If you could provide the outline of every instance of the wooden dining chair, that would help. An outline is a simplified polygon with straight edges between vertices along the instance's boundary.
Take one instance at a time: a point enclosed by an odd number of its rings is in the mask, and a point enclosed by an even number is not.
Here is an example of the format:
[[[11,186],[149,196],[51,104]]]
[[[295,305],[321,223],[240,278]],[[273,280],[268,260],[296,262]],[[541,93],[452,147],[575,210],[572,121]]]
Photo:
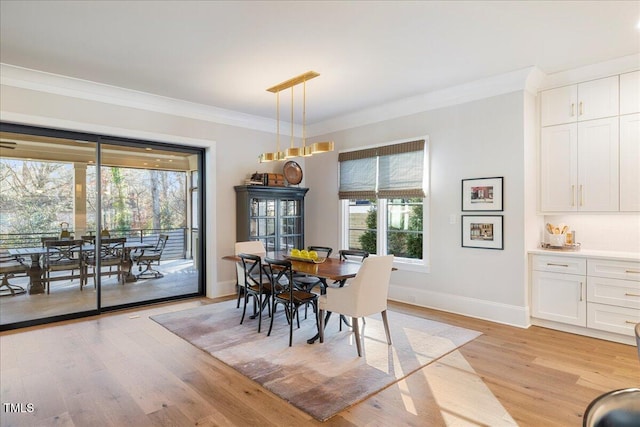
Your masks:
[[[262,258],[258,255],[241,253],[239,255],[243,268],[243,278],[242,278],[244,302],[242,315],[240,324],[243,324],[245,318],[247,305],[250,298],[252,299],[254,313],[252,318],[258,317],[258,332],[261,332],[262,314],[263,310],[266,306],[271,316],[271,311],[270,300],[272,297],[274,286],[266,275],[263,275]]]
[[[391,339],[387,317],[387,301],[390,278],[393,267],[394,255],[367,257],[363,263],[355,278],[345,286],[341,288],[327,288],[325,295],[320,296],[318,303],[319,307],[319,332],[320,342],[324,342],[324,312],[326,311],[351,317],[353,334],[354,332],[358,356],[362,356],[361,334],[358,321],[359,318],[374,314],[381,313],[388,344],[391,345]]]
[[[268,266],[267,273],[270,279],[273,292],[271,298],[272,304],[270,325],[269,330],[267,335],[270,336],[273,326],[275,316],[278,305],[282,305],[285,310],[285,314],[289,324],[289,346],[292,346],[293,328],[294,318],[297,322],[298,329],[300,326],[298,311],[299,307],[306,304],[311,304],[315,315],[316,325],[318,325],[318,295],[314,293],[298,289],[294,284],[293,279],[293,273],[291,262],[287,260],[279,260],[268,258],[264,258]]]
[[[319,278],[315,276],[304,274],[294,274],[294,283],[299,289],[310,292],[317,286],[321,288],[320,292],[323,293],[327,285],[325,278]],[[322,246],[316,246],[312,245],[307,247],[307,251],[315,251],[318,255],[319,260],[329,258],[333,251],[332,247]],[[305,320],[307,317],[308,303],[305,306]]]
[[[234,254],[238,255],[242,253],[258,255],[264,258],[266,254],[266,250],[262,241],[243,241],[235,243]],[[243,278],[244,270],[241,262],[236,262],[236,272],[237,308],[239,308],[243,290]]]

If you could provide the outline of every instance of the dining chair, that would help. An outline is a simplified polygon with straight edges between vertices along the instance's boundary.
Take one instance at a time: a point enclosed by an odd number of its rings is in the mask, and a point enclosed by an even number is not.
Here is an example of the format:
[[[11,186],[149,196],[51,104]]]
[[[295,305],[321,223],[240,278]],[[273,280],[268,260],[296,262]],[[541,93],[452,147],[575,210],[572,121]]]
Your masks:
[[[236,256],[242,253],[258,255],[262,257],[266,256],[266,250],[262,241],[246,241],[236,242],[234,252]],[[236,284],[237,296],[237,308],[239,308],[241,296],[244,288],[243,285],[243,278],[244,270],[241,262],[236,262],[236,276],[237,280]]]
[[[87,272],[87,277],[89,277],[88,270],[89,268],[93,269],[91,274],[94,282],[94,289],[96,286],[96,274],[109,277],[116,273],[119,283],[124,284],[124,275],[126,271],[125,264],[125,254],[124,245],[127,238],[101,238],[99,246],[89,253],[85,255],[85,268]],[[107,272],[101,270],[106,267],[110,268]],[[100,264],[100,271],[97,271],[98,263]],[[114,266],[117,269],[113,271]],[[81,291],[83,286],[81,283]]]
[[[363,262],[365,258],[369,257],[369,252],[362,250],[347,249],[339,250],[339,256],[340,260],[345,261],[352,261]]]
[[[358,356],[362,356],[361,334],[358,322],[359,318],[374,314],[381,313],[388,344],[392,345],[387,316],[387,299],[391,272],[393,267],[394,255],[366,257],[354,279],[342,288],[327,288],[325,295],[320,296],[318,303],[319,307],[319,328],[320,342],[324,342],[324,311],[350,316],[352,320],[352,329],[354,333]]]
[[[50,282],[55,281],[79,279],[81,291],[84,282],[86,279],[84,262],[83,243],[83,239],[71,240],[53,240],[44,242],[46,251],[45,250],[43,261],[44,279],[47,294],[50,294]],[[62,272],[69,272],[66,274],[58,274]],[[74,273],[77,269],[78,273]]]
[[[159,234],[157,242],[153,248],[143,248],[138,251],[131,253],[132,262],[137,263],[139,274],[136,275],[136,278],[143,278],[147,277],[152,278],[160,278],[164,275],[159,271],[155,269],[151,266],[155,263],[160,266],[160,261],[169,236],[166,234]],[[141,270],[144,265],[145,269]]]
[[[271,315],[270,297],[272,297],[274,286],[266,275],[263,275],[262,258],[258,255],[241,253],[239,255],[243,268],[243,291],[244,299],[243,311],[240,324],[243,324],[244,319],[249,298],[251,297],[253,301],[254,313],[252,318],[258,317],[258,332],[261,332],[262,312],[265,307],[268,307],[269,314]]]
[[[294,318],[297,322],[298,329],[300,326],[298,311],[299,307],[308,303],[312,304],[316,321],[316,326],[318,326],[318,295],[314,293],[298,289],[293,282],[293,273],[291,262],[287,260],[279,260],[268,258],[264,258],[268,266],[267,273],[270,279],[273,292],[271,298],[272,304],[270,325],[269,330],[267,335],[270,336],[278,305],[283,305],[289,325],[289,346],[292,346],[293,328]]]
[[[300,289],[309,292],[311,292],[314,287],[319,286],[321,287],[320,293],[324,292],[324,288],[326,288],[327,284],[325,279],[310,275],[294,273],[294,284]],[[318,255],[319,259],[325,258],[323,259],[329,258],[333,251],[332,247],[320,246],[307,246],[307,251],[315,251]],[[305,320],[307,317],[308,303],[305,306]]]

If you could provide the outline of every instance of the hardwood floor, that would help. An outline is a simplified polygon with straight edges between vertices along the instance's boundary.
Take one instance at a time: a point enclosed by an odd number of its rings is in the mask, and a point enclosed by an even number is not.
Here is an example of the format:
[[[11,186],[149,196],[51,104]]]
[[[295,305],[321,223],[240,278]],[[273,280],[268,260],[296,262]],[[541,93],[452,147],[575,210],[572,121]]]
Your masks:
[[[214,302],[204,298],[104,314],[96,317],[0,333],[1,426],[61,425],[68,426],[254,426],[312,425],[343,426],[386,426],[497,425],[546,426],[580,426],[585,409],[591,400],[605,391],[640,385],[640,361],[635,347],[536,327],[521,329],[403,304],[390,303],[391,309],[484,332],[482,336],[324,423],[319,423],[216,359],[192,346],[149,319],[150,315],[183,309]]]

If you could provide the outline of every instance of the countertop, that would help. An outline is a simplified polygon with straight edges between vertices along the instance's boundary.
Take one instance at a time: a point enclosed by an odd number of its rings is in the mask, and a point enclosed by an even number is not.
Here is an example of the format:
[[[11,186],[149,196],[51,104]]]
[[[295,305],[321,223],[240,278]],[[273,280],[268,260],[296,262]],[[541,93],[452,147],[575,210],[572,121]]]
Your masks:
[[[636,252],[607,251],[599,250],[593,250],[581,249],[576,251],[570,250],[546,249],[539,248],[527,251],[530,254],[543,255],[582,258],[597,258],[624,261],[629,261],[640,262],[640,253]]]

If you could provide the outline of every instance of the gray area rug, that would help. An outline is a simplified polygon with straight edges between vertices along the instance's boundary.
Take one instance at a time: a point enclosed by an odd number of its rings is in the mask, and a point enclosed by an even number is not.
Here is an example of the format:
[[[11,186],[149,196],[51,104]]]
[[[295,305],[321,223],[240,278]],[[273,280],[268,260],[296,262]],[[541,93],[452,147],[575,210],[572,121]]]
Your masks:
[[[234,300],[153,316],[153,320],[200,349],[210,354],[320,421],[325,421],[341,411],[363,400],[479,336],[478,332],[388,310],[388,315],[393,345],[387,345],[383,324],[379,315],[367,318],[364,326],[363,357],[358,357],[352,332],[345,325],[339,332],[337,316],[332,317],[325,328],[325,343],[306,344],[306,340],[317,333],[311,311],[308,319],[304,320],[304,309],[301,309],[301,329],[294,328],[294,340],[292,348],[288,346],[288,325],[282,309],[276,313],[272,335],[267,337],[269,319],[265,310],[261,333],[257,332],[257,319],[248,319],[250,308],[243,324],[239,324],[242,313],[242,306],[238,310]]]

